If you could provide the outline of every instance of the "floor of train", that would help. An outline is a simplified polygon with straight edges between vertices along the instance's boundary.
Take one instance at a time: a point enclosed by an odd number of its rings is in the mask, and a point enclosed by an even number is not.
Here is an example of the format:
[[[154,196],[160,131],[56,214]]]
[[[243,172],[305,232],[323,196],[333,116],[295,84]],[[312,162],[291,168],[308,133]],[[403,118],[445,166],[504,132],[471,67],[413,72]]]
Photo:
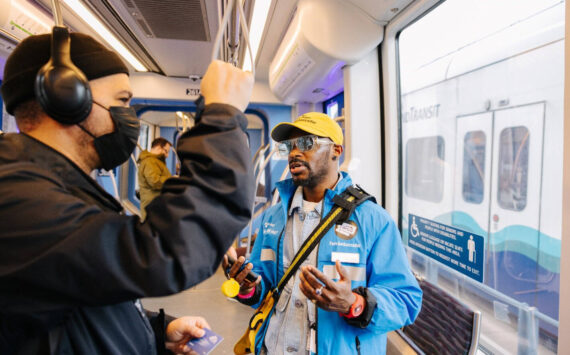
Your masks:
[[[173,296],[157,298],[148,298],[141,300],[147,310],[157,311],[162,307],[167,314],[177,317],[189,315],[202,316],[207,320],[212,330],[223,337],[224,339],[210,354],[234,354],[233,347],[236,341],[241,337],[254,310],[233,300],[226,298],[221,292],[220,287],[226,279],[220,267],[213,276],[195,287]],[[486,309],[487,313],[482,319],[489,329],[490,334],[481,333],[481,341],[493,344],[500,350],[495,354],[517,354],[517,332],[515,328],[505,332],[504,327],[499,327],[500,322],[492,317],[492,309]],[[542,344],[538,345],[538,354],[555,354],[553,350],[546,349]],[[475,301],[464,299],[465,302],[473,301],[472,307],[483,310],[485,306]],[[485,354],[479,350],[478,355]]]
[[[211,354],[234,354],[233,347],[236,341],[241,337],[254,310],[233,300],[227,298],[221,293],[220,288],[222,284],[226,279],[220,267],[217,272],[210,278],[195,287],[178,294],[172,296],[157,298],[147,298],[142,300],[144,307],[149,310],[157,311],[162,307],[166,313],[175,317],[187,316],[191,315],[204,317],[209,324],[212,330],[222,336],[225,339],[213,350]]]

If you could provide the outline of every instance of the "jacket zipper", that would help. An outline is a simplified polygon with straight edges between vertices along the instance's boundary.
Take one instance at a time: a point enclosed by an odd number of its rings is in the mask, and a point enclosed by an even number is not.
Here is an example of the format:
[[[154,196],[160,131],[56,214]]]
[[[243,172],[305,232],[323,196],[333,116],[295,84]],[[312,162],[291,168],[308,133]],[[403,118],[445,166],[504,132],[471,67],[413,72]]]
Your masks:
[[[361,355],[360,346],[360,341],[357,335],[355,338],[355,341],[357,353],[359,355]]]
[[[276,281],[278,284],[279,277],[279,257],[280,253],[279,252],[282,239],[285,229],[284,227],[279,237],[277,245],[276,254],[276,260],[275,273]],[[263,333],[263,337],[261,340],[261,347],[263,347],[263,345],[266,333]],[[256,336],[256,340],[254,344],[254,349],[256,349],[257,339],[257,334]],[[275,284],[275,286],[271,287],[270,291],[276,288],[277,284]],[[266,327],[265,332],[268,331]],[[274,301],[277,302],[277,299]],[[274,306],[275,308],[275,303]],[[271,317],[271,312],[270,315]]]
[[[275,275],[275,279],[276,283],[274,287],[274,288],[278,286],[277,285],[280,279],[279,274],[280,250],[281,244],[286,227],[285,226],[282,230],[278,240],[277,248],[276,253],[276,264],[275,271],[276,271]]]
[[[315,334],[315,354],[318,354],[318,307],[315,303],[315,322],[314,326]],[[320,241],[318,245],[317,244],[316,261],[316,267],[318,270],[318,258],[320,245]]]
[[[318,353],[318,308],[315,304],[315,325],[314,323],[315,331],[315,354],[317,355]],[[320,240],[319,243],[316,248],[317,249],[316,254],[316,263],[315,267],[318,269],[319,252],[320,248]],[[325,202],[325,197],[323,197],[323,200],[321,206],[321,218],[320,220],[321,222],[324,214]],[[322,242],[322,237],[321,240]]]

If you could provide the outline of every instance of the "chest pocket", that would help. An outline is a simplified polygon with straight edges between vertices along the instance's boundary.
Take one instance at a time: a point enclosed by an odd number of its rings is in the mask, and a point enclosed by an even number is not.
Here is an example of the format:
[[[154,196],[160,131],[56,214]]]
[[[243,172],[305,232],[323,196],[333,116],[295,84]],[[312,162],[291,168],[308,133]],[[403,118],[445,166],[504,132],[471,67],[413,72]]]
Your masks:
[[[357,227],[355,222],[349,221],[350,225],[340,226],[336,226],[332,228],[323,239],[320,246],[318,260],[323,272],[326,276],[335,280],[339,280],[339,275],[334,264],[338,260],[343,265],[353,283],[353,287],[359,286],[366,282],[366,263],[368,255],[365,241]]]
[[[359,286],[366,282],[366,264],[355,264],[341,263],[347,273],[349,278],[353,281],[353,287]],[[328,277],[336,281],[338,281],[340,278],[338,273],[334,262],[330,262],[323,265],[323,269],[322,272]]]

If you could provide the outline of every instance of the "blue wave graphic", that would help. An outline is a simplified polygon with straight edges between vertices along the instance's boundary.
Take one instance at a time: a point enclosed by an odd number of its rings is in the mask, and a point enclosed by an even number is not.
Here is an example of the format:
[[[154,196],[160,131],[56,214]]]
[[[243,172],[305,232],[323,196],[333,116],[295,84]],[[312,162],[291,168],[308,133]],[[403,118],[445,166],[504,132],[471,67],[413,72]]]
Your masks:
[[[541,267],[537,267],[536,263],[520,253],[506,252],[502,251],[488,254],[486,261],[486,267],[485,284],[512,298],[538,308],[540,312],[549,316],[554,319],[558,319],[559,292],[560,274],[551,272]]]

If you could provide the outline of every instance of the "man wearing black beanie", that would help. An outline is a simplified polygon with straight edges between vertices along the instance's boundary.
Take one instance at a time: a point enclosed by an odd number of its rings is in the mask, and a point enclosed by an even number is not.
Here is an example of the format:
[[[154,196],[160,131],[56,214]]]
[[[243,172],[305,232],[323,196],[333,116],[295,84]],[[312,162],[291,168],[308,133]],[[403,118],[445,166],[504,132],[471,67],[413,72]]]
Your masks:
[[[205,105],[198,123],[179,139],[177,151],[181,160],[181,175],[167,181],[160,195],[147,208],[147,219],[143,224],[137,216],[127,216],[119,203],[87,175],[96,168],[111,169],[125,161],[136,145],[139,123],[133,110],[128,108],[132,93],[129,82],[128,69],[117,55],[87,35],[71,34],[70,59],[86,76],[93,98],[87,118],[71,123],[47,114],[35,95],[34,84],[38,71],[50,58],[50,35],[32,36],[21,42],[6,61],[2,95],[8,111],[15,116],[20,133],[0,136],[0,246],[0,354],[74,353],[87,354],[125,354],[188,353],[186,343],[190,338],[202,336],[207,323],[200,317],[185,317],[174,320],[166,319],[163,313],[150,314],[143,311],[137,298],[162,296],[182,291],[204,280],[214,273],[234,237],[250,219],[253,191],[253,180],[245,131],[247,120],[243,114],[251,94],[254,79],[250,74],[218,61],[212,63],[203,79],[201,88]]]

